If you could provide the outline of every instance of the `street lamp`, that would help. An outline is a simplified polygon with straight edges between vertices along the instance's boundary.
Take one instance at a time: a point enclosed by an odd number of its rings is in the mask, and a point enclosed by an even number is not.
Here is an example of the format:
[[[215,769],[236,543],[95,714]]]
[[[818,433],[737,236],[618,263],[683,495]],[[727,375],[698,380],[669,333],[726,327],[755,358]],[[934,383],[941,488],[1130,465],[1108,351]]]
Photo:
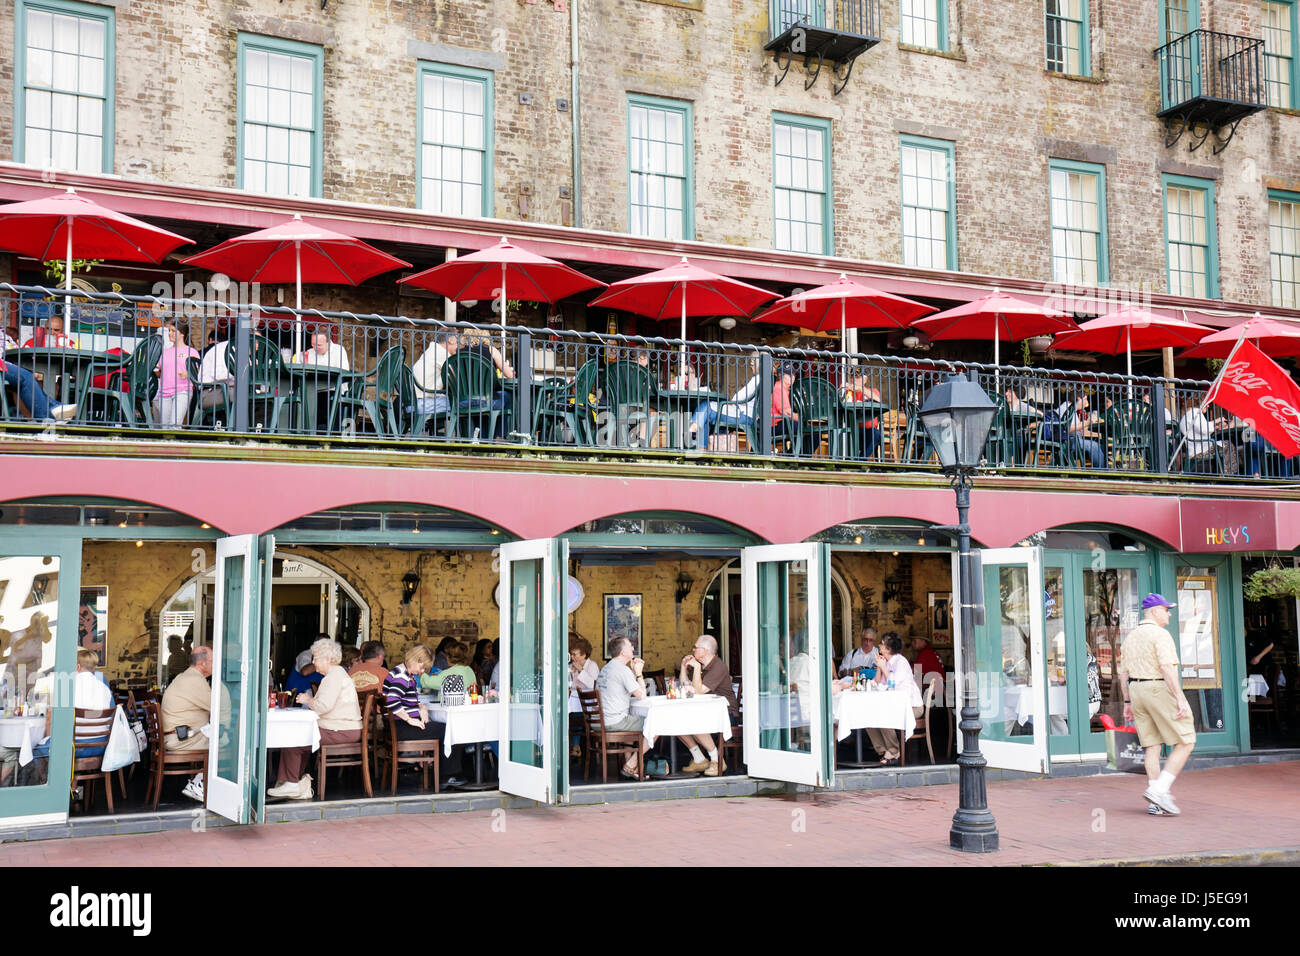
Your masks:
[[[968,520],[971,487],[997,410],[983,389],[962,375],[954,375],[930,391],[918,415],[956,494],[959,547],[958,587],[963,667],[961,721],[958,727],[963,735],[963,748],[959,758],[960,801],[950,831],[950,847],[967,852],[991,852],[998,849],[998,833],[994,817],[988,809],[984,768],[986,763],[979,750],[978,736],[981,729],[975,676],[974,615],[974,586],[970,566],[970,528]]]

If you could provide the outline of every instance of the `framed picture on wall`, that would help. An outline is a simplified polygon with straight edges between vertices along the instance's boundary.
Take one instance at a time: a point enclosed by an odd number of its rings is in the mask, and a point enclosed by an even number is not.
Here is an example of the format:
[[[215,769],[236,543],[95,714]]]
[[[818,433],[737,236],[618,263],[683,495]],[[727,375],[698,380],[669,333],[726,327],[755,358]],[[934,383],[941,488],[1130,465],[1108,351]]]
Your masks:
[[[606,661],[611,658],[610,647],[612,640],[621,637],[627,637],[632,641],[634,654],[640,657],[642,652],[642,594],[604,594],[604,596],[604,648]]]
[[[106,663],[108,586],[91,586],[80,588],[78,623],[78,647],[95,651],[98,656],[97,666],[102,669]]]
[[[927,599],[929,638],[932,645],[938,647],[951,647],[953,628],[951,598],[951,592],[927,592]]]

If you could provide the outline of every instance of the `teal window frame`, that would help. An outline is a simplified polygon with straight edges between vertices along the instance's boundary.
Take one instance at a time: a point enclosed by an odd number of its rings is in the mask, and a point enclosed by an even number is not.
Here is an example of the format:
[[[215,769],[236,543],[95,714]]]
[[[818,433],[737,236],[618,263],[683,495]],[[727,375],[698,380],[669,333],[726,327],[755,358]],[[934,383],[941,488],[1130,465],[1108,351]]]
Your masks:
[[[1052,191],[1053,173],[1057,171],[1094,176],[1097,181],[1097,212],[1096,249],[1097,285],[1107,285],[1109,281],[1106,176],[1105,165],[1057,159],[1049,159],[1049,220],[1051,233],[1052,265],[1053,283],[1092,284],[1086,281],[1075,283],[1072,277],[1057,272],[1056,235],[1058,230],[1066,232],[1091,232],[1084,227],[1059,224],[1055,215],[1057,200]]]
[[[1215,203],[1215,183],[1211,180],[1167,174],[1163,174],[1161,182],[1162,208],[1166,256],[1166,272],[1167,284],[1170,294],[1180,295],[1185,293],[1174,291],[1172,279],[1173,275],[1173,247],[1170,236],[1170,219],[1168,205],[1169,188],[1174,187],[1200,191],[1204,195],[1205,215],[1205,298],[1219,299],[1219,270],[1217,240],[1217,221]],[[1200,246],[1196,243],[1179,243],[1183,245]]]
[[[1049,6],[1054,3],[1059,4],[1069,3],[1071,0],[1045,0],[1044,6],[1045,48],[1045,67],[1047,71],[1066,75],[1091,76],[1090,55],[1090,13],[1088,0],[1079,0],[1080,8],[1080,18],[1071,17],[1049,11]],[[1053,66],[1052,52],[1054,45],[1051,40],[1053,24],[1060,24],[1061,35],[1064,37],[1068,24],[1076,24],[1079,30],[1079,70],[1075,72],[1064,68],[1056,70]],[[1074,48],[1062,43],[1055,45],[1058,49],[1067,51]]]
[[[1264,54],[1264,78],[1266,102],[1270,107],[1281,108],[1296,108],[1298,92],[1300,85],[1300,23],[1297,19],[1298,5],[1295,0],[1266,0],[1261,5],[1261,35],[1265,40]],[[1268,44],[1268,31],[1264,28],[1263,9],[1266,4],[1286,7],[1289,26],[1290,44],[1285,54],[1270,52]],[[1276,84],[1269,79],[1269,61],[1276,61],[1286,59],[1285,77],[1287,84],[1287,95],[1284,102],[1274,102],[1274,91]]]
[[[1200,7],[1199,0],[1189,0],[1188,7],[1188,29],[1179,33],[1172,32],[1167,29],[1169,8],[1168,0],[1158,0],[1158,11],[1157,46],[1163,46],[1199,28],[1200,22]]]
[[[833,255],[833,186],[831,140],[832,131],[829,119],[774,112],[771,124],[773,172],[772,186],[773,208],[773,248],[782,251],[804,252],[812,254]],[[788,187],[779,186],[777,180],[778,164],[777,141],[777,130],[779,126],[817,132],[822,138],[822,181],[820,189]],[[792,242],[783,247],[777,241],[778,191],[782,189],[791,192],[800,192],[806,196],[819,195],[821,206],[821,238],[822,248],[818,250],[795,249]],[[796,220],[787,216],[785,220],[792,223]],[[797,221],[807,224],[807,219]]]
[[[627,98],[626,166],[628,234],[657,238],[647,231],[633,232],[634,209],[633,180],[634,174],[667,176],[682,179],[682,235],[665,237],[687,241],[695,239],[694,208],[694,168],[693,107],[692,102],[628,93]],[[633,160],[634,155],[631,114],[634,107],[680,113],[682,117],[683,129],[683,176],[677,177],[649,170],[634,169]],[[646,209],[654,208],[648,204],[643,204]]]
[[[105,62],[103,109],[101,125],[102,146],[100,174],[112,174],[114,169],[115,109],[115,11],[113,7],[99,6],[67,0],[15,0],[14,17],[14,106],[13,153],[15,162],[26,163],[26,138],[27,12],[33,10],[102,21],[105,26],[104,42]]]
[[[1267,196],[1269,204],[1269,245],[1271,305],[1281,308],[1300,308],[1300,193],[1269,190]],[[1273,221],[1272,206],[1274,202],[1292,206],[1291,227],[1275,227]],[[1284,251],[1286,243],[1281,243],[1283,249],[1279,248],[1279,239],[1286,239],[1285,233],[1291,236],[1290,251]],[[1290,279],[1283,278],[1281,266],[1286,262],[1290,262]]]
[[[494,72],[429,61],[418,61],[417,68],[416,173],[415,207],[421,209],[430,209],[424,203],[424,147],[449,144],[435,144],[425,139],[425,78],[431,76],[479,82],[483,85],[483,141],[481,163],[481,178],[482,196],[478,215],[489,219],[494,214]],[[472,215],[464,210],[459,213],[438,213],[446,215]],[[451,146],[463,150],[473,147]]]
[[[313,62],[313,121],[311,155],[310,187],[307,198],[320,198],[322,194],[323,160],[323,80],[324,50],[321,46],[256,34],[242,32],[238,35],[237,57],[236,189],[245,189],[244,174],[245,157],[244,152],[246,101],[246,57],[249,50],[307,58]],[[269,122],[258,125],[275,126]],[[285,193],[291,197],[295,194]]]
[[[949,48],[948,35],[948,19],[947,0],[899,0],[900,10],[899,42],[907,45],[947,52]],[[903,39],[904,24],[911,20],[918,20],[925,23],[931,22],[928,16],[921,17],[909,16],[908,4],[914,8],[919,5],[924,8],[933,5],[934,19],[936,26],[936,43],[932,44],[923,42],[919,43],[912,39]],[[922,11],[928,14],[930,10],[926,9]]]
[[[902,157],[905,148],[929,150],[943,154],[945,159],[946,181],[946,191],[945,268],[949,271],[958,271],[956,217],[955,158],[955,142],[910,135],[900,135],[899,146],[900,222],[900,237],[902,245],[900,260],[909,266],[906,253],[908,235],[906,230],[907,212],[908,208],[933,211],[935,207],[908,203]]]

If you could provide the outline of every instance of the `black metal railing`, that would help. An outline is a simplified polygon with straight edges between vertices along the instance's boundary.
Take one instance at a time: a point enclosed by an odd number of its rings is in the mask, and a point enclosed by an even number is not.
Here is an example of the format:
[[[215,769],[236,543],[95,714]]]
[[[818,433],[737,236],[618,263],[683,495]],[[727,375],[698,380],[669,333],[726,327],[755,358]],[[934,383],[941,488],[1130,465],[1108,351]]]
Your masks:
[[[771,33],[774,40],[796,25],[824,29],[866,38],[879,38],[881,30],[879,0],[771,0]]]
[[[1159,64],[1161,84],[1161,114],[1182,108],[1198,100],[1218,101],[1242,107],[1264,108],[1265,92],[1263,72],[1263,40],[1242,36],[1197,29],[1168,43],[1154,51]]]
[[[882,469],[932,470],[938,467],[917,413],[931,387],[957,371],[973,376],[999,405],[984,457],[987,468],[1010,472],[1098,477],[1209,476],[1233,480],[1292,477],[1292,465],[1243,424],[1201,409],[1207,383],[1071,371],[1027,369],[894,356],[858,355],[435,321],[403,317],[265,307],[252,311],[228,303],[80,293],[69,301],[57,290],[0,284],[0,313],[18,346],[7,346],[5,386],[0,392],[0,425],[13,434],[125,435],[173,440],[231,434],[265,440],[458,450],[469,446],[670,456],[682,460],[710,454]]]

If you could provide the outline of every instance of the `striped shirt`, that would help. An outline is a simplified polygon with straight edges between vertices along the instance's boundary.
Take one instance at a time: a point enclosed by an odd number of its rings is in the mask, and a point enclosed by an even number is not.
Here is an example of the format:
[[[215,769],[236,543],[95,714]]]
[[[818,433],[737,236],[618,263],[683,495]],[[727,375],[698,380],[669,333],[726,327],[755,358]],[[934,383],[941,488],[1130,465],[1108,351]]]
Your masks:
[[[419,720],[418,679],[407,671],[404,663],[390,670],[383,684],[383,692],[387,708],[395,717],[404,712],[413,719]]]

